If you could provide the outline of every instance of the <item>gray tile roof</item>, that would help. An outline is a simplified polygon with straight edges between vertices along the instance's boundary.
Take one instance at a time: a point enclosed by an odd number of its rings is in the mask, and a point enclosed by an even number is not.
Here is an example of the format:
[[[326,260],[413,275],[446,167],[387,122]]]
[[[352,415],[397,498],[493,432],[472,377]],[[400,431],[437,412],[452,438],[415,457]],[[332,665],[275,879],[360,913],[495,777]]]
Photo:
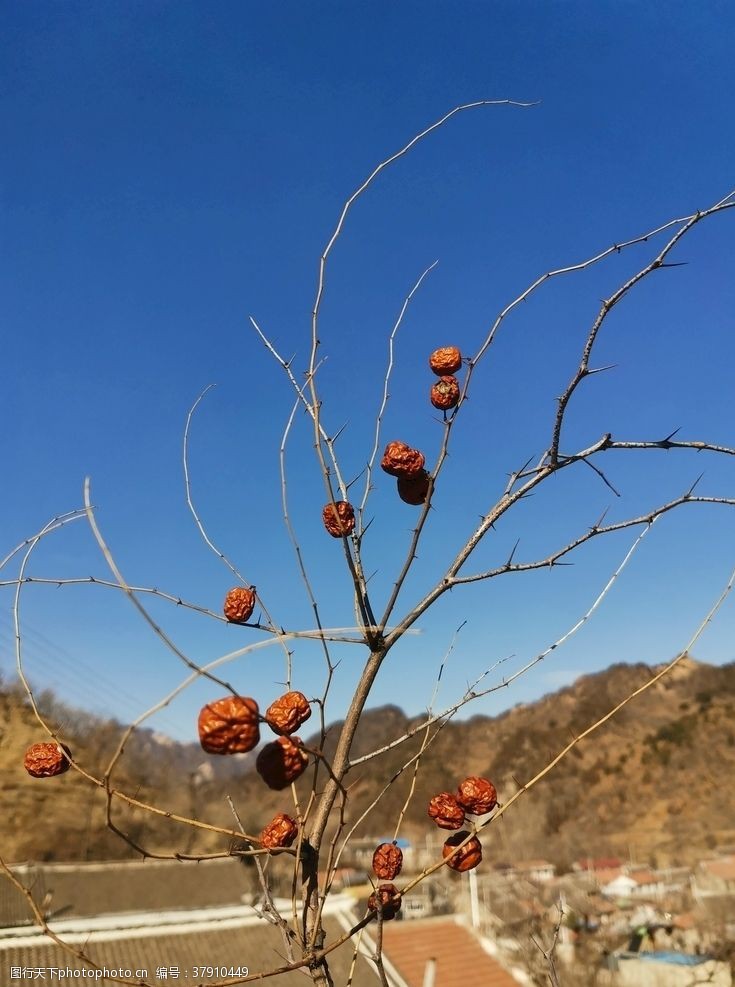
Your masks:
[[[241,903],[243,895],[256,890],[256,885],[253,873],[234,857],[220,860],[193,862],[145,860],[64,865],[54,864],[38,864],[19,875],[26,887],[32,887],[35,900],[39,903],[47,896],[46,913],[66,918],[73,916],[88,916],[131,911],[217,906]],[[0,928],[27,921],[29,917],[28,907],[22,895],[5,880],[0,882]]]
[[[135,979],[140,969],[146,971],[143,977],[148,983],[186,987],[201,983],[212,983],[226,978],[195,969],[199,967],[247,967],[251,973],[268,970],[287,962],[280,933],[271,925],[262,919],[258,924],[243,925],[238,928],[212,929],[177,933],[169,929],[150,935],[132,930],[120,937],[96,941],[93,933],[88,943],[76,945],[96,964],[109,970],[131,970]],[[45,976],[34,982],[63,987],[89,987],[90,980],[81,976],[67,976],[62,981],[50,975],[50,968],[81,970],[85,964],[47,939],[31,945],[13,945],[0,940],[0,983],[5,987],[21,986],[30,980],[10,979],[12,967],[45,970]],[[331,953],[329,964],[336,984],[346,984],[352,957],[352,949],[349,943]],[[361,956],[355,970],[354,987],[376,987],[377,977]],[[301,971],[276,975],[270,982],[285,987],[310,983]],[[328,942],[342,934],[342,928],[333,918],[327,921]],[[103,978],[92,982],[106,985],[114,982]],[[172,968],[177,968],[179,977],[172,977]]]

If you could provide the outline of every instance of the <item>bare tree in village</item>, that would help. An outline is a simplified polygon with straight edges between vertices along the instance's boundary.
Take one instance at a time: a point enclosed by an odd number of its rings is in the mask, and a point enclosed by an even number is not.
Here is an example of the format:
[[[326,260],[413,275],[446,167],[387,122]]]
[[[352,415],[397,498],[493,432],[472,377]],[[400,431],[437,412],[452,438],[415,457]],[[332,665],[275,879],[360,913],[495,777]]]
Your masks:
[[[250,323],[293,393],[280,448],[282,513],[315,621],[305,630],[283,624],[285,601],[264,599],[254,586],[258,574],[240,571],[212,540],[195,504],[189,464],[190,423],[207,389],[197,399],[187,418],[184,437],[185,491],[193,519],[208,546],[230,570],[233,584],[222,615],[155,588],[128,584],[97,521],[88,480],[81,508],[56,517],[6,556],[1,566],[18,563],[17,573],[3,582],[14,594],[17,669],[47,739],[26,753],[26,768],[41,778],[73,768],[106,800],[108,825],[144,856],[201,859],[197,854],[154,852],[122,830],[113,819],[113,806],[123,804],[170,817],[171,813],[115,786],[114,774],[131,733],[194,682],[205,678],[223,697],[205,705],[198,722],[202,746],[211,753],[236,753],[257,748],[263,722],[277,735],[261,748],[256,765],[265,785],[292,793],[293,809],[263,823],[263,832],[245,832],[233,800],[233,827],[217,827],[193,817],[173,816],[185,835],[186,828],[214,830],[232,841],[228,852],[253,858],[263,885],[263,917],[280,929],[285,959],[281,966],[222,981],[227,984],[259,980],[302,968],[318,986],[333,985],[329,954],[370,925],[375,927],[375,966],[387,985],[381,954],[382,926],[396,915],[404,898],[426,877],[445,866],[464,872],[480,863],[482,832],[492,826],[578,744],[671,670],[693,645],[730,590],[732,578],[676,658],[564,746],[534,778],[521,779],[517,792],[500,802],[490,779],[468,778],[455,795],[433,799],[429,812],[439,825],[452,830],[442,856],[409,881],[401,883],[397,837],[414,785],[395,824],[395,841],[376,847],[373,894],[366,914],[347,933],[329,940],[322,916],[342,855],[359,823],[374,810],[397,777],[386,778],[381,794],[357,819],[349,817],[351,773],[387,751],[420,739],[418,752],[405,759],[401,772],[415,781],[422,755],[449,720],[474,700],[524,675],[591,618],[649,529],[666,513],[708,504],[735,507],[735,496],[704,495],[695,483],[675,497],[617,521],[601,519],[542,557],[521,558],[515,549],[497,566],[473,565],[478,547],[525,497],[542,493],[558,474],[592,470],[601,483],[614,490],[604,464],[617,455],[654,457],[689,450],[720,457],[733,456],[735,449],[707,441],[706,436],[600,434],[582,449],[571,446],[566,425],[574,412],[575,396],[609,368],[597,364],[597,344],[611,313],[642,282],[677,264],[677,246],[694,228],[735,207],[735,191],[703,207],[539,275],[490,321],[484,333],[461,351],[452,338],[428,356],[434,376],[430,400],[441,420],[439,445],[430,456],[408,435],[383,435],[398,333],[412,300],[435,266],[427,267],[408,292],[388,339],[388,362],[374,420],[373,441],[362,453],[362,472],[349,477],[341,460],[334,413],[320,397],[320,368],[330,345],[320,322],[332,256],[356,201],[392,166],[456,115],[483,106],[505,105],[519,111],[532,104],[485,100],[456,107],[375,167],[345,203],[320,258],[307,365],[298,369],[255,318]],[[75,580],[105,584],[125,594],[142,619],[186,667],[181,683],[127,728],[101,777],[76,760],[56,727],[41,714],[23,668],[22,594],[31,583],[75,581],[27,576],[28,563],[38,543],[79,520],[87,521],[109,568],[109,579]],[[590,324],[581,329],[579,352],[547,423],[547,443],[525,464],[504,464],[510,471],[499,497],[489,494],[480,520],[466,519],[466,532],[420,599],[407,600],[405,590],[426,531],[431,524],[434,492],[455,465],[448,460],[455,431],[462,428],[463,410],[498,337],[521,304],[554,279],[569,278],[635,247],[648,250],[646,262],[604,298]],[[445,594],[465,586],[566,564],[586,544],[629,529],[633,541],[590,607],[567,632],[498,685],[486,671],[444,710],[431,709],[422,722],[367,754],[355,755],[353,744],[360,720],[389,653]],[[355,606],[338,628],[326,626],[289,508],[287,473],[288,440],[297,415],[305,413],[310,423],[317,468],[324,483],[324,512],[313,520],[340,543],[344,572]],[[385,474],[396,479],[397,495],[417,512],[402,561],[386,595],[372,590],[368,574],[371,545],[370,495]],[[152,615],[145,602],[151,597],[189,608],[209,619],[244,625],[249,636],[239,648],[202,666],[190,659]],[[286,690],[262,715],[255,697],[243,696],[221,675],[222,666],[273,645],[283,650]],[[364,664],[330,759],[325,754],[330,692],[337,670],[334,646],[348,647]],[[294,688],[292,645],[301,639],[320,643],[326,673],[321,693],[311,700]],[[289,858],[293,867],[293,902],[287,915],[276,908],[264,862],[272,855]],[[60,941],[25,888],[35,919],[71,954],[94,966],[81,948]],[[318,716],[320,743],[309,747],[295,734],[314,710]],[[294,783],[302,773],[311,780],[308,799],[299,798]],[[4,860],[0,865],[6,877],[21,889],[23,884]]]

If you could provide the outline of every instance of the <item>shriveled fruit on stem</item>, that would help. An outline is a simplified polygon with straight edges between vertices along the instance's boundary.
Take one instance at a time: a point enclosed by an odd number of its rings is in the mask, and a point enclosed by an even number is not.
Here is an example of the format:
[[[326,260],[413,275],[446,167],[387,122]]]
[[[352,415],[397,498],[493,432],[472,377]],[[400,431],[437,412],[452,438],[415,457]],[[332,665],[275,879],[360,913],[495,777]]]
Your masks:
[[[401,898],[396,887],[391,883],[380,884],[377,890],[371,894],[368,900],[368,909],[372,911],[378,911],[379,903],[383,921],[387,921],[393,919],[401,909]]]
[[[299,691],[289,691],[274,701],[268,708],[264,718],[274,733],[281,735],[289,735],[296,731],[311,715],[311,709],[306,697]]]
[[[465,821],[465,812],[451,793],[445,792],[435,795],[430,801],[428,807],[428,814],[440,828],[456,830],[461,828]]]
[[[429,488],[429,475],[426,470],[422,470],[416,476],[408,477],[399,477],[397,481],[397,490],[400,498],[405,502],[414,506],[418,506],[425,503]]]
[[[348,535],[355,529],[355,518],[353,506],[348,501],[336,501],[334,504],[330,503],[324,506],[322,514],[324,526],[331,536],[338,538]]]
[[[497,804],[497,793],[494,785],[486,778],[471,776],[462,781],[458,786],[457,801],[467,813],[474,815],[483,815],[490,812]]]
[[[305,771],[308,765],[308,755],[301,747],[301,740],[297,737],[292,738],[281,736],[275,741],[265,745],[259,753],[256,762],[256,769],[269,788],[276,790],[281,790],[287,787]]]
[[[424,470],[425,458],[421,452],[400,441],[396,440],[391,442],[386,446],[381,463],[381,468],[389,474],[400,478],[404,477],[408,478],[417,476]]]
[[[482,861],[482,847],[478,838],[473,837],[450,857],[458,846],[471,835],[466,830],[453,835],[445,841],[442,852],[448,866],[457,872],[464,872],[475,868]]]
[[[460,391],[459,384],[455,376],[447,375],[442,377],[431,387],[430,394],[430,399],[433,406],[440,410],[448,410],[454,408],[458,403],[460,395]]]
[[[373,856],[372,863],[373,870],[377,877],[384,880],[393,880],[401,871],[403,860],[403,854],[399,847],[393,843],[384,842],[380,844],[376,849]]]
[[[439,348],[432,352],[429,359],[429,364],[431,369],[436,375],[441,376],[455,373],[461,368],[462,358],[460,350],[454,346],[448,346]]]
[[[223,609],[224,615],[228,621],[238,623],[243,623],[248,621],[252,614],[256,603],[256,598],[255,587],[235,587],[228,592],[225,598]]]
[[[259,710],[257,702],[251,698],[231,695],[208,704],[201,709],[198,719],[198,729],[201,746],[207,753],[224,755],[250,752],[259,742]]]
[[[66,772],[70,766],[69,758],[71,754],[68,748],[54,742],[40,742],[29,746],[24,755],[24,768],[32,777],[39,778],[56,776]]]
[[[298,826],[292,818],[285,814],[277,814],[261,833],[259,841],[262,847],[270,849],[290,847],[298,835]]]

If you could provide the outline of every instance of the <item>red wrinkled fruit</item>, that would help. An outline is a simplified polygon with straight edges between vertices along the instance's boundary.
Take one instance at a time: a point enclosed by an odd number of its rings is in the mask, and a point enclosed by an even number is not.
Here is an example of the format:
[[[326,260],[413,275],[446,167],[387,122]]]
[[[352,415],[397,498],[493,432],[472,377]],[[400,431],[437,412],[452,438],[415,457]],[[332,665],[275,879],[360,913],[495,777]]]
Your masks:
[[[453,408],[458,404],[460,396],[460,388],[457,379],[453,376],[440,376],[440,380],[432,386],[430,392],[430,399],[433,406],[440,410],[448,410]]]
[[[430,801],[428,807],[428,814],[440,828],[455,830],[460,829],[465,821],[465,812],[451,793],[445,792],[435,795]]]
[[[414,506],[418,506],[425,503],[429,488],[429,475],[424,469],[414,477],[399,477],[397,481],[397,490],[400,498],[405,502]]]
[[[497,804],[497,793],[494,785],[486,778],[471,776],[462,781],[458,787],[457,801],[467,813],[474,815],[483,815],[490,812]]]
[[[280,735],[289,735],[296,731],[311,715],[311,709],[306,697],[299,691],[289,691],[274,701],[268,708],[265,715],[265,719],[273,732]]]
[[[276,790],[281,790],[287,787],[305,771],[308,765],[308,755],[301,747],[301,740],[297,737],[292,738],[280,736],[277,740],[265,745],[258,754],[256,762],[256,769],[269,788]]]
[[[228,592],[225,598],[223,609],[224,615],[228,621],[236,623],[243,623],[248,621],[252,614],[255,607],[256,599],[255,587],[235,587]]]
[[[377,877],[383,880],[393,880],[401,871],[403,860],[403,854],[399,847],[393,843],[384,842],[380,844],[375,850],[372,861],[372,868]]]
[[[355,529],[355,518],[353,506],[348,501],[337,501],[333,504],[329,503],[323,509],[322,515],[324,525],[327,531],[332,537],[339,538],[348,535]]]
[[[401,908],[401,900],[397,888],[391,883],[380,884],[377,890],[371,894],[368,900],[368,909],[372,911],[378,911],[378,905],[380,901],[382,918],[385,922],[394,918]]]
[[[425,459],[421,452],[400,441],[396,440],[391,442],[386,446],[381,463],[381,468],[391,475],[398,477],[415,477],[423,471]]]
[[[288,847],[292,845],[298,834],[298,828],[296,822],[286,814],[277,814],[269,824],[262,831],[259,841],[262,847],[269,849]]]
[[[208,704],[201,709],[198,719],[198,729],[201,746],[207,752],[213,754],[233,754],[250,752],[259,742],[259,710],[257,702],[253,698],[231,695]]]
[[[36,778],[52,777],[65,773],[70,767],[69,759],[71,752],[66,746],[51,742],[40,742],[29,746],[24,755],[24,767],[28,774]]]
[[[460,350],[454,346],[448,346],[439,348],[432,352],[429,358],[429,364],[431,369],[436,375],[441,376],[454,374],[461,368],[462,362],[462,358]]]
[[[449,859],[454,850],[470,836],[469,832],[462,831],[448,838],[444,844],[442,853],[449,867],[458,872],[463,872],[476,868],[482,859],[482,847],[477,837],[473,837]]]

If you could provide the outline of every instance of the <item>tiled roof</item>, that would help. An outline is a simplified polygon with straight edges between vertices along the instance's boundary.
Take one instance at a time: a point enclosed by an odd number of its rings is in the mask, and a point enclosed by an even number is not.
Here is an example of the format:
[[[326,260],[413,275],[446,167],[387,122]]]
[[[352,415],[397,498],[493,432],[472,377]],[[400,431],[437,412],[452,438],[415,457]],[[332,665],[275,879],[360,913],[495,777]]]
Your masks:
[[[486,953],[473,934],[466,928],[450,919],[442,918],[388,923],[383,928],[383,953],[410,987],[422,987],[427,960],[436,959],[436,987],[467,987],[474,984],[483,987],[517,987],[517,981]]]
[[[603,886],[608,884],[620,877],[624,876],[622,871],[618,868],[610,869],[599,870],[595,872],[595,879],[600,886]]]
[[[146,860],[97,863],[75,863],[71,865],[37,864],[26,873],[15,867],[24,884],[34,887],[34,897],[39,902],[47,894],[46,912],[64,917],[101,915],[105,913],[190,907],[208,907],[241,903],[243,895],[254,888],[252,876],[237,858],[196,862]],[[29,918],[27,905],[18,891],[4,881],[7,891],[0,894],[0,926],[10,925]]]
[[[721,858],[703,861],[701,867],[714,876],[727,881],[735,880],[735,856]]]
[[[99,966],[115,969],[147,970],[147,982],[167,987],[183,987],[187,984],[212,982],[226,978],[192,972],[194,967],[248,967],[251,974],[284,965],[284,946],[279,931],[264,920],[257,923],[222,929],[208,928],[204,931],[188,931],[178,934],[169,927],[156,934],[147,934],[154,930],[130,930],[118,937],[95,941],[94,937],[83,946],[75,945]],[[71,954],[45,939],[40,939],[37,944],[14,946],[0,940],[0,982],[10,985],[10,967],[84,969],[85,965]],[[353,953],[351,944],[347,943],[329,955],[329,964],[335,983],[346,984]],[[377,987],[376,975],[361,956],[357,963],[353,982],[356,987]],[[289,987],[302,987],[307,982],[302,971],[280,974],[268,982]],[[60,983],[76,987],[90,984],[89,978],[69,976],[59,981],[47,975],[41,983]],[[325,921],[328,942],[342,935],[342,929],[333,918]],[[170,972],[167,978],[156,977],[157,969],[164,967]],[[171,978],[171,968],[178,968],[178,978]],[[97,979],[94,984],[107,985],[112,981]]]
[[[653,871],[646,869],[637,869],[629,872],[629,876],[639,885],[645,885],[661,883],[662,879]]]

